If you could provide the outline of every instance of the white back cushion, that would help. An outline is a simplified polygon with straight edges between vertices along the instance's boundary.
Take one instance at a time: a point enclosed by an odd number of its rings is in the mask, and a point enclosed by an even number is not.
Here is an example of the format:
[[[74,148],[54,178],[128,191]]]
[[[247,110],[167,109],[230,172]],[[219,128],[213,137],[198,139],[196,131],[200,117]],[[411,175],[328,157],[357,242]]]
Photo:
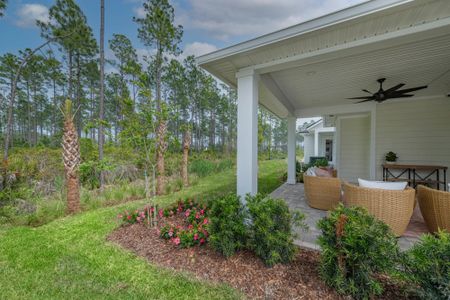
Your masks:
[[[306,174],[306,175],[311,176],[316,176],[315,169],[317,167],[311,167],[307,169]]]
[[[393,182],[375,181],[371,181],[360,179],[358,177],[358,182],[360,187],[369,188],[379,189],[390,190],[403,190],[407,187],[407,182]]]

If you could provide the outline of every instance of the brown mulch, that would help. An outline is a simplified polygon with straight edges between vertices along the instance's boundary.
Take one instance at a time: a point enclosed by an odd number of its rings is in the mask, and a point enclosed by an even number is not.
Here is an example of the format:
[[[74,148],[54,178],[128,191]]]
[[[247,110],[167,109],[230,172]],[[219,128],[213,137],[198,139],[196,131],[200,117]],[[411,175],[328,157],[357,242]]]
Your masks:
[[[192,273],[198,279],[227,284],[242,291],[246,296],[252,299],[350,299],[339,295],[323,283],[318,274],[319,252],[301,248],[293,262],[287,265],[277,265],[271,268],[266,267],[258,257],[247,251],[242,251],[227,259],[207,246],[199,246],[187,249],[180,249],[168,241],[159,238],[157,229],[138,224],[120,227],[109,236],[108,240],[116,243],[140,256],[144,257],[154,264],[179,271],[186,271]],[[386,291],[380,299],[404,299],[400,289],[388,282],[385,287]]]

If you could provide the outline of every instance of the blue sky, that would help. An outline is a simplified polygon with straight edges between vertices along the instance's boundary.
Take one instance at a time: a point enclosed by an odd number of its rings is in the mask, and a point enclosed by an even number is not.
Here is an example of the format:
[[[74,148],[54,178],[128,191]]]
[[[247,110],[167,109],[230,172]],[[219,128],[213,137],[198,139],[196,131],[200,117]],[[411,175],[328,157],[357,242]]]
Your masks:
[[[363,0],[174,0],[170,2],[175,6],[176,22],[184,26],[184,32],[182,48],[187,54],[199,55],[246,40],[250,38],[295,24],[340,9],[363,2]],[[33,48],[42,43],[38,29],[35,25],[35,19],[46,20],[49,7],[55,2],[51,0],[10,0],[5,15],[0,21],[0,34],[1,38],[0,55],[9,52],[16,53],[20,50],[28,47]],[[119,33],[127,35],[132,41],[139,54],[143,55],[149,51],[137,39],[137,26],[132,20],[132,16],[138,16],[142,14],[142,0],[105,0],[106,24],[106,40],[110,39],[113,33]],[[97,38],[99,31],[99,0],[78,0],[77,2],[87,17],[89,23]],[[107,49],[107,57],[111,55]]]

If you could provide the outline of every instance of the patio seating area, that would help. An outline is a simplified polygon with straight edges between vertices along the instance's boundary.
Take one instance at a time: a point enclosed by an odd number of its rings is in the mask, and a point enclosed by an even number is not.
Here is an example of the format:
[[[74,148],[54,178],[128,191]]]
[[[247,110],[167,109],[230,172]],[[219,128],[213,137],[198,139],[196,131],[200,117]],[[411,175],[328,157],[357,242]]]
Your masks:
[[[304,185],[300,183],[295,184],[284,184],[274,191],[271,195],[272,197],[284,199],[288,204],[291,209],[300,209],[306,216],[306,222],[309,227],[309,231],[303,231],[300,229],[296,229],[300,235],[296,243],[300,246],[313,249],[319,249],[316,241],[321,232],[316,225],[318,220],[326,216],[327,215],[327,211],[311,208],[308,204],[305,198]],[[416,205],[413,214],[405,232],[398,239],[401,250],[408,250],[414,243],[418,241],[421,234],[429,232],[428,231],[422,216],[418,205]]]

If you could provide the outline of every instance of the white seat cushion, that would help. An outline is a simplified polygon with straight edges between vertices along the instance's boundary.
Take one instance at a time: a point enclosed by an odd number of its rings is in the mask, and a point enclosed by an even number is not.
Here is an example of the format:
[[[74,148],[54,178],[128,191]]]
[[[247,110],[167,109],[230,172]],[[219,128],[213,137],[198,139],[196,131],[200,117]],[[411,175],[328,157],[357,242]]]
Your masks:
[[[375,181],[371,181],[360,179],[358,177],[358,182],[360,187],[369,188],[379,189],[390,190],[403,190],[407,187],[407,182],[395,182]]]

